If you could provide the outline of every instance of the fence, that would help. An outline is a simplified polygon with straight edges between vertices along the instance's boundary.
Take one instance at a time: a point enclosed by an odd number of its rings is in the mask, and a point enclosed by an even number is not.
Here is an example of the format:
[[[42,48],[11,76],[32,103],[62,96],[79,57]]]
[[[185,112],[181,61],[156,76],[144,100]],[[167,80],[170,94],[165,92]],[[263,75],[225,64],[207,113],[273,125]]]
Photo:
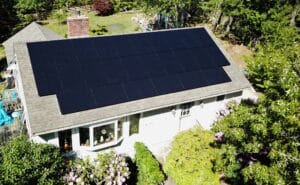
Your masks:
[[[4,144],[10,140],[13,137],[26,132],[26,128],[24,124],[18,119],[15,119],[13,124],[12,122],[12,124],[0,127],[0,146]]]

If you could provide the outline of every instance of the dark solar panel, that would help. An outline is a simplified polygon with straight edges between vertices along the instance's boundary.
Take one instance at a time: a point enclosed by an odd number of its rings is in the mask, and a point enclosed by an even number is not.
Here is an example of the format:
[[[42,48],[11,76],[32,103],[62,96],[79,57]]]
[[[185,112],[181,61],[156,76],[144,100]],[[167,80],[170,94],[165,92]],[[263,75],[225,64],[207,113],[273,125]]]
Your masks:
[[[30,43],[27,44],[39,95],[42,96],[56,94],[58,98],[59,105],[62,113],[66,114],[145,98],[197,88],[231,81],[222,67],[229,64],[227,60],[216,45],[205,29],[200,28],[163,31],[124,35],[111,36],[76,39],[71,39]]]

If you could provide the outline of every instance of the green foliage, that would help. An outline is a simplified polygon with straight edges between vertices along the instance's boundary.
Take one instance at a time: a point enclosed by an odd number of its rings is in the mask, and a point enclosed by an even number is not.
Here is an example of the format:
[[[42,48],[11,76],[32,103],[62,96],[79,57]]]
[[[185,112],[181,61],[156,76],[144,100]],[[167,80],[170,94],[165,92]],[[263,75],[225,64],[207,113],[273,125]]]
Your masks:
[[[107,30],[106,26],[101,25],[97,24],[97,27],[93,29],[91,29],[91,32],[96,35],[103,35],[109,31]]]
[[[55,9],[68,8],[74,6],[79,6],[88,5],[92,3],[92,0],[54,0],[54,7]]]
[[[299,101],[272,100],[262,97],[257,105],[251,105],[243,103],[239,106],[237,110],[226,117],[213,127],[214,132],[224,132],[224,143],[219,143],[220,151],[215,162],[215,170],[224,172],[225,176],[234,183],[239,184],[297,184],[298,173],[300,173],[296,170],[300,168],[300,163],[299,142],[300,124]]]
[[[2,147],[1,146],[0,155],[2,159],[0,163],[0,184],[22,184],[26,185],[39,184],[61,184],[61,172],[64,166],[64,162],[60,154],[59,149],[51,145],[43,144],[36,144],[31,142],[24,136],[20,136],[15,138],[11,141]]]
[[[58,10],[54,10],[52,13],[52,17],[54,17],[57,21],[59,24],[66,24],[67,16],[67,11],[64,9],[62,8]]]
[[[30,23],[31,20],[32,22],[33,16],[35,19],[35,16],[37,16],[36,18],[41,19],[45,18],[46,15],[47,17],[47,13],[51,11],[53,7],[54,0],[18,0],[15,6],[14,7],[16,11],[17,15],[21,21],[26,21],[26,23]],[[27,17],[30,16],[32,17],[32,18]]]
[[[278,28],[277,35],[271,36],[269,37],[272,42],[262,47],[258,47],[258,51],[256,53],[252,58],[248,59],[248,67],[247,72],[248,72],[250,81],[253,82],[254,86],[266,94],[268,98],[274,99],[281,99],[300,100],[300,87],[299,83],[300,79],[300,55],[299,53],[300,49],[300,45],[294,43],[299,43],[300,39],[299,35],[295,29],[290,27],[284,27],[282,28]]]
[[[143,143],[137,142],[136,142],[134,146],[135,150],[135,162],[137,166],[138,171],[138,175],[137,179],[138,179],[137,185],[159,185],[163,183],[165,179],[165,176],[163,172],[160,167],[159,163],[148,149]]]
[[[203,12],[202,7],[203,1],[201,0],[179,0],[175,1],[171,0],[143,0],[142,2],[141,0],[141,5],[147,14],[155,14],[160,13],[169,17],[170,18],[170,22],[172,23],[174,27],[182,27],[186,25],[186,21],[187,15],[191,16],[192,17],[199,14],[199,12]]]
[[[14,7],[16,3],[16,0],[0,0],[0,39],[0,43],[1,43],[11,35],[15,26],[18,22],[19,21],[15,11]]]
[[[208,185],[219,184],[219,178],[217,174],[212,171],[213,166],[212,161],[217,150],[209,145],[212,143],[214,138],[213,133],[209,131],[205,131],[197,127],[190,130],[178,134],[172,144],[172,149],[167,158],[164,167],[164,169],[169,176],[174,180],[177,185]]]
[[[209,0],[204,3],[200,6],[205,10],[205,12],[211,16],[212,20],[216,19],[216,23],[218,26],[218,30],[225,31],[225,36],[229,36],[229,31],[235,35],[236,40],[247,45],[248,43],[252,43],[256,44],[257,40],[265,42],[272,37],[273,39],[277,39],[274,36],[279,28],[288,26],[293,12],[297,12],[297,9],[299,9],[299,1],[279,1],[275,0],[267,1],[225,0]],[[230,17],[233,21],[221,22],[221,18]]]
[[[114,0],[112,1],[114,6],[114,11],[117,12],[134,9],[138,7],[138,1],[132,0]]]

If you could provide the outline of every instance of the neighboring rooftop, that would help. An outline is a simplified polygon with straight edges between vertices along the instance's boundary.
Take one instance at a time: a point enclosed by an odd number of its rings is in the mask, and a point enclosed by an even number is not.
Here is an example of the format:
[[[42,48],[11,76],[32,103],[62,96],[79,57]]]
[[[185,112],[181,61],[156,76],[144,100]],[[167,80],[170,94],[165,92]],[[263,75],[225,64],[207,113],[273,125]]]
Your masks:
[[[96,37],[83,39],[70,39],[58,41],[40,42],[25,44],[19,44],[15,46],[29,120],[32,133],[39,134],[90,124],[98,120],[105,120],[179,104],[239,91],[251,87],[248,81],[237,67],[229,61],[223,50],[216,45],[214,36],[205,28],[188,28],[190,29],[169,30],[147,33],[131,34],[115,36]]]
[[[64,38],[55,33],[47,29],[40,25],[35,22],[33,22],[27,26],[23,29],[8,39],[4,42],[3,43],[3,44],[5,48],[7,60],[8,62],[12,60],[13,59],[14,49],[14,44],[22,42],[44,41],[49,40],[57,40],[62,39]]]

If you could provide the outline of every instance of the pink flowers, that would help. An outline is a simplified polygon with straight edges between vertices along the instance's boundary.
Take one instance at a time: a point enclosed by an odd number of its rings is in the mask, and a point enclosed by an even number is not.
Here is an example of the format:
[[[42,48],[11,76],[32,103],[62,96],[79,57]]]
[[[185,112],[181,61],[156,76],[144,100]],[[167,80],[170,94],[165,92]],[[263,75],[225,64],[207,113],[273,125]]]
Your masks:
[[[64,180],[67,184],[74,185],[94,184],[97,185],[124,185],[126,181],[129,177],[130,173],[125,157],[114,153],[102,153],[104,154],[99,154],[97,159],[92,165],[89,160],[76,160],[75,162],[71,162],[70,168],[68,173],[64,176]]]

